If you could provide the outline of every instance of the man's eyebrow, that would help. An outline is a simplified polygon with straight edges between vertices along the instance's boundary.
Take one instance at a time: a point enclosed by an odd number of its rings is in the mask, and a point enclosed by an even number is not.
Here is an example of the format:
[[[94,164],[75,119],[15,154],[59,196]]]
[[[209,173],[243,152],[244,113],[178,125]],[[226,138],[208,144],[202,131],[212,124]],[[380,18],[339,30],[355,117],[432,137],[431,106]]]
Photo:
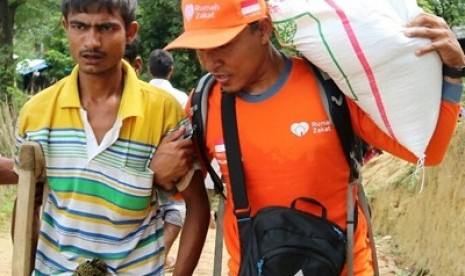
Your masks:
[[[78,24],[90,27],[94,26],[95,27],[109,26],[113,27],[114,26],[118,26],[118,23],[117,23],[110,21],[100,23],[96,24],[88,24],[84,22],[77,20],[71,20],[70,19],[69,24]]]
[[[69,24],[80,24],[84,25],[89,26],[89,24],[87,24],[81,21],[77,20],[71,20],[70,19]]]
[[[97,24],[94,25],[98,27],[105,26],[112,26],[110,27],[118,26],[119,24],[114,22],[108,21],[109,22],[104,22]]]

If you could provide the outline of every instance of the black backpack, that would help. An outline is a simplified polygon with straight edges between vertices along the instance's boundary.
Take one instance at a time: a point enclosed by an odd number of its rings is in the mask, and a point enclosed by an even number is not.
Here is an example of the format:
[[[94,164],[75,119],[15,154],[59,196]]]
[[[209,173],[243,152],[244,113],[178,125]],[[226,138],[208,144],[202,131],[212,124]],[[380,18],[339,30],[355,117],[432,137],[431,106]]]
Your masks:
[[[348,274],[351,275],[353,270],[353,234],[357,218],[356,205],[348,205],[348,218],[347,233],[331,222],[326,219],[326,208],[313,198],[299,198],[294,200],[290,207],[270,206],[259,211],[255,216],[251,218],[246,191],[243,183],[244,179],[235,119],[234,95],[223,93],[222,100],[223,126],[225,145],[228,153],[236,153],[227,155],[229,169],[235,173],[231,174],[232,192],[239,229],[241,244],[241,266],[240,275],[340,275],[346,260],[348,264]],[[343,94],[331,79],[327,78],[313,65],[309,63],[321,84],[320,91],[325,106],[335,127],[351,170],[351,181],[359,178],[359,163],[361,159],[360,139],[354,135],[351,124],[349,111]],[[207,74],[201,78],[192,95],[191,111],[194,134],[200,148],[201,156],[215,184],[215,190],[222,194],[223,184],[220,178],[209,165],[205,147],[205,133],[208,93],[215,82],[212,74]],[[296,203],[312,204],[321,208],[321,216],[316,216],[296,209]],[[358,199],[362,198],[361,204],[368,221],[369,216],[364,195],[363,188],[360,184]],[[376,264],[376,256],[373,241],[373,259]],[[348,194],[348,202],[352,202],[352,197]]]

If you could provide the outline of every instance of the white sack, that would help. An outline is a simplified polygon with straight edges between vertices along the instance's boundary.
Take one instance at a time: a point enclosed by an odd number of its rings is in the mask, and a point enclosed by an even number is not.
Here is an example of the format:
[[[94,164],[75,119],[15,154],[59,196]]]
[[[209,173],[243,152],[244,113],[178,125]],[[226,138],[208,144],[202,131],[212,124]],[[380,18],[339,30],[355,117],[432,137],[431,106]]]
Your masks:
[[[328,73],[344,93],[355,101],[373,120],[384,132],[394,138],[421,160],[436,126],[441,100],[442,72],[442,62],[436,52],[419,57],[415,55],[415,50],[423,45],[429,44],[430,40],[419,38],[408,38],[404,34],[405,23],[417,16],[422,11],[413,0],[268,0],[272,21],[278,33],[278,38],[283,45],[291,46],[324,71]]]

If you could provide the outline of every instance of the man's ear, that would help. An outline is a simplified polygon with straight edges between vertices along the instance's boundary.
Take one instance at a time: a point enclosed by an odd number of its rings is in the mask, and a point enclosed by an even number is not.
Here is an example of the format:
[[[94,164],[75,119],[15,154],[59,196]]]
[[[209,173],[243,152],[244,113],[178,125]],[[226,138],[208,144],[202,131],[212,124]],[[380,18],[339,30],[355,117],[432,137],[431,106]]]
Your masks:
[[[61,19],[61,23],[62,25],[65,29],[66,31],[67,27],[67,21],[64,17]]]
[[[134,21],[132,22],[131,22],[127,29],[126,34],[126,42],[127,44],[131,44],[134,40],[136,37],[138,30],[139,26],[138,22]]]
[[[169,80],[172,76],[174,73],[174,68],[172,65],[167,76],[167,80]]]
[[[273,25],[270,16],[267,16],[260,21],[259,27],[258,31],[259,30],[262,36],[264,44],[265,43],[267,43],[271,38],[273,31]]]
[[[143,61],[141,57],[139,56],[137,56],[134,61],[133,64],[132,64],[138,76],[139,75],[140,75],[143,69]]]

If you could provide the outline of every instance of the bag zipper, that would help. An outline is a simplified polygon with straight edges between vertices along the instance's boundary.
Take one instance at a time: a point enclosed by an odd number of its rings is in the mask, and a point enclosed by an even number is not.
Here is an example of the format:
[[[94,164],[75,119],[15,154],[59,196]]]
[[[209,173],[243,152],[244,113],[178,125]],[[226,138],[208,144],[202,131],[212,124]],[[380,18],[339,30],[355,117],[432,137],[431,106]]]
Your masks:
[[[307,256],[309,257],[313,257],[318,260],[322,262],[327,264],[333,274],[336,275],[338,274],[335,267],[333,263],[327,260],[328,259],[323,257],[319,254],[313,254],[308,251],[308,250],[296,248],[288,247],[282,247],[269,252],[262,257],[257,261],[257,272],[258,276],[263,276],[263,269],[265,265],[266,262],[270,260],[274,257],[284,252],[289,253],[296,253],[299,255]]]

